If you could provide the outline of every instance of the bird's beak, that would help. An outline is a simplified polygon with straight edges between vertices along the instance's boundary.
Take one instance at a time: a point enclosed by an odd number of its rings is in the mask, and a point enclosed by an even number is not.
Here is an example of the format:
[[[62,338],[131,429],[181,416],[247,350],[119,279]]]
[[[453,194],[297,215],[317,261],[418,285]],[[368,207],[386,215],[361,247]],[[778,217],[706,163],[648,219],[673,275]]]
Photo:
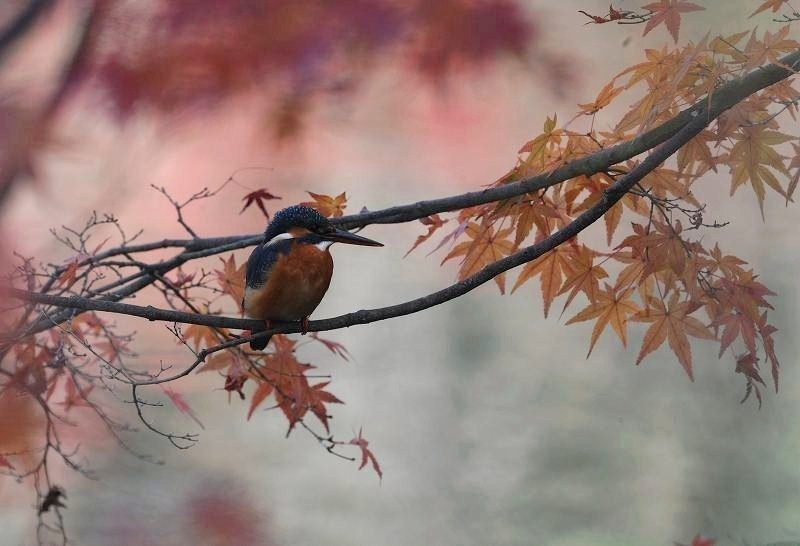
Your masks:
[[[357,235],[345,230],[340,230],[338,229],[333,232],[328,234],[322,235],[323,238],[330,241],[356,245],[380,247],[384,246],[382,243]]]

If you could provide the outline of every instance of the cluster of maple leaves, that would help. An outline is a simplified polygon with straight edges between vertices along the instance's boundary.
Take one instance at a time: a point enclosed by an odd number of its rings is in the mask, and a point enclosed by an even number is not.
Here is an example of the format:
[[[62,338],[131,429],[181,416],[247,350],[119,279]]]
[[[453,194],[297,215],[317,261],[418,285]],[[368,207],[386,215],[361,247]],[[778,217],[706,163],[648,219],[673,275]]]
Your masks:
[[[709,171],[730,173],[730,193],[748,185],[755,195],[763,217],[767,189],[791,202],[800,174],[800,147],[795,136],[779,132],[779,113],[795,114],[800,93],[786,80],[753,95],[729,110],[679,151],[673,168],[662,166],[651,173],[604,216],[608,250],[596,249],[575,238],[529,263],[520,272],[511,292],[538,277],[546,317],[555,298],[565,296],[562,314],[583,295],[588,304],[566,322],[595,321],[589,345],[589,354],[608,324],[625,346],[629,322],[648,324],[636,364],[666,342],[690,378],[694,377],[690,338],[718,341],[720,357],[730,351],[735,370],[746,377],[746,397],[753,391],[761,403],[759,385],[764,386],[759,363],[768,361],[776,391],[780,371],[767,311],[773,308],[765,298],[775,294],[763,285],[745,261],[709,244],[705,230],[725,224],[704,222],[705,207],[696,199],[693,189]],[[518,163],[495,186],[546,172],[630,138],[669,119],[690,104],[711,98],[717,86],[800,47],[785,25],[776,31],[751,31],[658,50],[646,49],[646,60],[619,73],[565,125],[559,128],[555,115],[545,121],[542,133],[522,146]],[[456,228],[442,239],[438,247],[457,242],[442,261],[460,259],[459,280],[514,252],[529,241],[539,241],[570,223],[576,216],[597,202],[605,189],[638,164],[634,160],[589,176],[581,176],[549,189],[501,202],[465,209],[455,216]],[[677,42],[681,13],[703,8],[680,0],[664,0],[647,5],[645,34],[663,22]],[[628,91],[639,96],[618,123],[605,131],[594,129],[599,112]],[[428,239],[449,221],[436,215],[422,220],[428,232],[418,237],[411,250]],[[613,10],[598,24],[636,15]],[[631,232],[620,240],[617,234],[624,218],[630,220]],[[504,273],[494,279],[501,293],[507,289]],[[589,130],[579,130],[576,125],[589,118]],[[781,3],[767,2],[756,13]],[[791,161],[782,151],[790,143]]]

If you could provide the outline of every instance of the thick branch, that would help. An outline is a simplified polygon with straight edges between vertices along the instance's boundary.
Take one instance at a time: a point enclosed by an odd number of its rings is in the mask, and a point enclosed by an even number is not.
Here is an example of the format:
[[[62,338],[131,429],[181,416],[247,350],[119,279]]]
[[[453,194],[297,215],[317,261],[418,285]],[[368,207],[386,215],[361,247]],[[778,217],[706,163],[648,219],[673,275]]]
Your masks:
[[[468,278],[431,294],[396,305],[368,310],[362,310],[332,318],[309,322],[307,331],[324,331],[379,321],[415,313],[446,302],[469,292],[504,272],[535,259],[572,238],[599,219],[638,182],[667,159],[710,123],[716,116],[709,117],[704,110],[694,112],[694,119],[655,151],[640,164],[605,190],[602,199],[562,229],[539,242],[487,266]],[[189,323],[217,327],[241,329],[255,329],[264,325],[261,321],[192,313],[77,297],[60,297],[13,289],[5,289],[4,293],[11,297],[39,303],[86,310],[106,311],[137,316],[152,320]],[[283,333],[295,333],[300,331],[299,324],[286,324],[258,334],[254,337]],[[249,337],[236,340],[233,344],[249,340]]]

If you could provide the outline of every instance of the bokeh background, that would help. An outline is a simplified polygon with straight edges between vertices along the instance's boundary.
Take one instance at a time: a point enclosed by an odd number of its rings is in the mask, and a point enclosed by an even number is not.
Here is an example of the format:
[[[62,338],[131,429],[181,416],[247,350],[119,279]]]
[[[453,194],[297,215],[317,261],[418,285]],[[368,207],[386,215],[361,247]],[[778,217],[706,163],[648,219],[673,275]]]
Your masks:
[[[228,401],[218,377],[192,377],[178,385],[205,425],[199,445],[185,452],[143,432],[131,438],[136,448],[165,461],[158,467],[131,457],[86,427],[85,452],[97,482],[64,472],[61,479],[68,492],[67,529],[75,544],[104,546],[243,543],[285,545],[419,544],[666,545],[703,533],[729,545],[800,541],[800,382],[796,328],[798,315],[796,210],[768,197],[764,223],[753,196],[740,192],[730,200],[724,171],[697,192],[714,216],[731,224],[707,235],[750,263],[776,293],[777,350],[783,366],[780,395],[768,394],[760,411],[754,403],[739,404],[744,383],[710,345],[694,344],[695,382],[691,381],[664,347],[638,367],[633,364],[643,331],[633,327],[627,352],[607,333],[586,360],[591,324],[563,326],[568,316],[543,319],[541,297],[533,283],[505,297],[488,285],[455,301],[415,315],[330,333],[353,355],[347,364],[314,346],[301,355],[334,377],[331,390],[347,404],[335,408],[332,431],[345,439],[362,428],[384,470],[383,479],[329,455],[304,433],[284,438],[286,422],[275,413],[259,412],[247,422],[247,402]],[[188,220],[205,237],[263,230],[264,218],[254,209],[238,214],[245,191],[265,187],[282,198],[277,207],[308,199],[305,191],[348,195],[348,210],[373,209],[476,189],[498,178],[514,164],[518,147],[538,133],[547,114],[569,120],[577,102],[589,102],[611,77],[669,39],[664,29],[642,38],[642,26],[588,26],[578,9],[604,14],[609,6],[601,1],[529,2],[469,2],[389,2],[379,11],[371,1],[307,2],[268,27],[262,10],[286,10],[284,2],[110,2],[106,30],[95,38],[110,54],[65,85],[61,75],[88,11],[85,1],[55,2],[1,62],[2,141],[6,152],[24,144],[36,153],[5,155],[1,224],[5,260],[12,250],[58,264],[71,256],[48,235],[49,228],[80,225],[93,210],[114,213],[131,232],[143,227],[142,241],[183,236],[168,202],[149,185],[165,186],[177,198],[237,178],[219,196],[188,209]],[[396,303],[442,288],[454,280],[455,265],[440,266],[441,252],[428,256],[435,241],[404,257],[423,225],[369,226],[364,233],[386,243],[385,249],[334,248],[337,271],[317,318]],[[0,545],[34,544],[35,510],[28,486],[0,481]],[[680,36],[697,40],[707,33],[730,33],[770,21],[746,19],[760,1],[700,2],[709,9],[684,19]],[[188,358],[160,326],[120,321],[139,331],[135,348],[141,361],[184,363]],[[254,20],[237,44],[212,63],[191,64],[205,40],[228,39],[244,18]],[[169,407],[150,413],[162,427],[193,431],[194,423]],[[9,0],[0,7],[0,21],[11,21],[27,3]],[[309,18],[312,41],[292,42],[288,28],[301,36]],[[610,126],[623,110],[612,108],[596,121]],[[633,9],[639,4],[623,0],[614,8]],[[37,116],[47,111],[46,132]]]

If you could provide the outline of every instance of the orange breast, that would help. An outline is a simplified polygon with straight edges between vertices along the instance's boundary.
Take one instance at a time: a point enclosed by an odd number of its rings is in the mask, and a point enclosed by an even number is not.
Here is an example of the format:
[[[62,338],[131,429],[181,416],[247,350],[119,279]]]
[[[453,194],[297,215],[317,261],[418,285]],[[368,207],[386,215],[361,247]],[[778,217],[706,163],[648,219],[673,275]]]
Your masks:
[[[329,286],[333,271],[333,261],[329,252],[307,244],[294,244],[290,252],[279,257],[269,272],[269,276],[264,285],[257,289],[247,288],[245,294],[245,308],[248,316],[261,320],[292,321],[299,320],[310,315],[319,304]]]

